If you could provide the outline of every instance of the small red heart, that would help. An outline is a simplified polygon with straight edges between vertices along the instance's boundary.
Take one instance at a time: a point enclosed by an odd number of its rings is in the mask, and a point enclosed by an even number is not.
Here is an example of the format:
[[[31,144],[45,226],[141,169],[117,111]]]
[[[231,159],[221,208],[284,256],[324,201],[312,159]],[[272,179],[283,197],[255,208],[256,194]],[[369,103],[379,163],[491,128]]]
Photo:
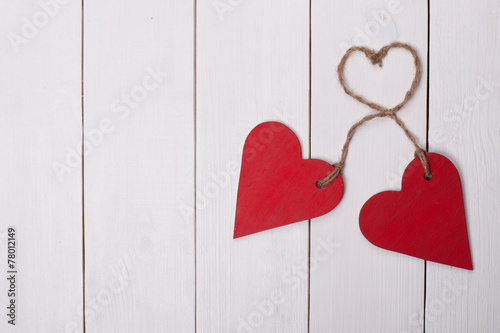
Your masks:
[[[333,166],[323,161],[314,159],[303,160],[301,156],[301,149],[299,141],[295,134],[285,125],[275,122],[268,122],[257,125],[248,135],[244,145],[242,162],[237,199],[234,233],[235,238],[324,215],[333,209],[341,199],[343,191],[343,181],[340,174],[333,182],[321,189],[316,186],[317,181],[327,176],[329,172],[334,170]]]
[[[426,153],[432,175],[430,180],[424,179],[424,172],[420,159],[416,158],[408,165],[403,175],[401,192],[391,191],[379,193],[371,197],[363,206],[360,213],[359,222],[361,233],[373,244],[382,248],[427,260],[466,269],[472,270],[472,266],[467,231],[461,184],[459,174],[452,162],[445,157],[435,153]]]

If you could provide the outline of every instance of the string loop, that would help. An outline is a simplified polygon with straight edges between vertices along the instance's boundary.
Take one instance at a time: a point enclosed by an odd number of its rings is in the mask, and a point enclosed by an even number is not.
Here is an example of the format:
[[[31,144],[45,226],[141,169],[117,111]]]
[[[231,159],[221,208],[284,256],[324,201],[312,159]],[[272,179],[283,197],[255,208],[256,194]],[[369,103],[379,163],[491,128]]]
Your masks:
[[[318,181],[316,186],[323,188],[333,181],[342,171],[344,167],[350,142],[357,128],[361,126],[364,122],[377,118],[384,117],[390,117],[401,127],[406,135],[416,148],[415,153],[415,157],[419,157],[422,163],[425,173],[425,178],[429,180],[432,176],[425,153],[426,151],[419,146],[413,134],[409,131],[401,120],[397,117],[396,112],[400,110],[411,98],[416,88],[421,75],[421,66],[417,51],[407,44],[395,42],[381,48],[378,52],[362,47],[352,47],[346,51],[339,64],[337,70],[339,82],[343,88],[345,93],[374,110],[378,111],[378,113],[367,115],[357,122],[349,129],[346,140],[343,147],[340,161],[333,164],[334,170],[328,174],[325,178]],[[391,108],[385,108],[376,103],[368,101],[359,95],[355,94],[347,86],[344,79],[344,70],[345,64],[352,53],[357,52],[363,52],[373,65],[377,65],[382,68],[382,62],[385,57],[391,48],[402,48],[408,51],[414,57],[415,74],[411,85],[402,102]]]

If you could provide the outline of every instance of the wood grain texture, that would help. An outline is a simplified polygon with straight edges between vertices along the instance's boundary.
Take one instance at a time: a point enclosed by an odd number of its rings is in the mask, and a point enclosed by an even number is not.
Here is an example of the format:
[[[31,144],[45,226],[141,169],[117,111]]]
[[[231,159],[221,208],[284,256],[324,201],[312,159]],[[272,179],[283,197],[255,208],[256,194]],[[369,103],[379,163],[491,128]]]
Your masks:
[[[0,332],[63,332],[68,328],[81,333],[83,319],[79,314],[82,304],[82,201],[81,158],[77,152],[71,163],[72,167],[67,166],[67,147],[76,148],[81,139],[82,129],[81,92],[81,6],[77,3],[70,3],[53,8],[50,15],[35,1],[12,2],[3,0],[0,4],[0,155],[0,320]],[[7,290],[11,288],[7,283],[7,229],[10,225],[16,228],[16,309],[17,317],[15,327],[7,323]]]
[[[430,101],[429,150],[446,154],[458,168],[462,181],[470,244],[474,271],[470,272],[428,263],[427,272],[426,332],[498,332],[500,328],[500,289],[497,284],[500,279],[500,244],[498,240],[500,233],[498,218],[500,211],[498,203],[500,197],[499,174],[500,156],[499,150],[500,130],[500,64],[498,60],[500,53],[500,21],[498,17],[500,7],[497,1],[474,3],[459,1],[452,7],[432,0],[431,4],[430,67]]]
[[[89,140],[99,142],[85,158],[86,308],[87,332],[193,332],[195,323],[194,244],[194,215],[190,210],[194,205],[194,35],[193,3],[188,1],[126,1],[105,3],[85,0],[85,128]]]
[[[197,1],[197,150],[197,191],[196,243],[197,265],[197,333],[212,332],[306,332],[308,312],[307,264],[308,256],[308,223],[301,222],[234,240],[233,235],[238,177],[243,146],[246,137],[253,127],[264,121],[277,120],[293,128],[302,145],[304,159],[308,156],[309,117],[308,106],[308,47],[309,1],[230,1],[232,10],[224,13],[222,21],[212,1]]]
[[[424,261],[379,249],[368,242],[361,233],[358,224],[359,212],[365,201],[375,193],[385,190],[399,190],[404,167],[413,159],[414,148],[399,127],[391,119],[378,119],[365,124],[356,132],[351,143],[343,174],[345,187],[343,199],[333,212],[311,221],[311,254],[319,239],[331,237],[338,245],[331,256],[314,270],[311,267],[311,283],[310,332],[422,332],[423,326],[410,323],[411,314],[423,309],[424,283]],[[377,49],[395,40],[408,43],[418,50],[424,74],[426,71],[427,31],[427,5],[422,2],[401,2],[395,8],[390,1],[371,3],[365,1],[335,2],[318,0],[312,2],[312,142],[312,157],[324,159],[333,163],[337,161],[349,127],[370,112],[374,112],[345,94],[338,82],[335,68],[349,45],[365,45]],[[391,50],[384,60],[382,69],[372,67],[362,54],[351,57],[345,68],[346,81],[354,92],[386,107],[398,104],[410,86],[414,73],[412,56],[400,50]],[[426,79],[424,75],[414,97],[398,114],[422,145],[426,142]]]

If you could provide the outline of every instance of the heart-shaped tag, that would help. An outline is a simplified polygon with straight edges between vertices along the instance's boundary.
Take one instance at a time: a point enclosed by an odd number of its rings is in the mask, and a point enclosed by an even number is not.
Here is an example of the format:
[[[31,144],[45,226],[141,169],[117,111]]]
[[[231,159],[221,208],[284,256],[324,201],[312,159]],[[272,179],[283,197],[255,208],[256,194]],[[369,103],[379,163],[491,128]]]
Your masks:
[[[452,162],[445,157],[435,153],[425,153],[433,176],[430,180],[425,179],[421,162],[419,158],[415,158],[407,167],[403,175],[401,191],[390,191],[379,193],[371,197],[363,206],[360,213],[359,222],[360,228],[364,236],[373,244],[382,248],[427,260],[466,269],[472,270],[472,266],[466,224],[461,184],[459,174]]]
[[[318,159],[303,160],[301,156],[301,149],[299,141],[295,134],[285,125],[275,122],[267,122],[258,125],[248,135],[244,145],[237,199],[234,233],[235,238],[324,215],[333,209],[339,202],[343,193],[343,181],[340,175],[329,185],[321,189],[317,187],[316,182],[335,169],[329,164]]]

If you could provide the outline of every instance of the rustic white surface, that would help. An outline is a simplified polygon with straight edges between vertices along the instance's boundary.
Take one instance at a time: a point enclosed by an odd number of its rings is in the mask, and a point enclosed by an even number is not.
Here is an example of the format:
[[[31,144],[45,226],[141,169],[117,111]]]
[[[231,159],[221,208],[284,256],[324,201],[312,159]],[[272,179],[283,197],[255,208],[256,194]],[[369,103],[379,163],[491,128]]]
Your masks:
[[[0,310],[0,332],[84,332],[82,308],[85,285],[86,332],[252,332],[424,332],[459,332],[496,332],[500,330],[499,246],[499,187],[500,69],[499,4],[493,0],[470,4],[462,0],[454,4],[388,0],[339,2],[322,0],[304,1],[265,0],[165,1],[84,1],[57,1],[1,2],[0,6]],[[427,100],[429,104],[429,149],[452,158],[462,177],[474,271],[468,272],[419,260],[377,248],[364,239],[358,228],[358,212],[367,198],[380,191],[399,188],[401,175],[415,150],[391,119],[379,119],[360,127],[352,142],[344,171],[345,193],[340,205],[326,216],[233,240],[234,215],[243,141],[251,129],[260,122],[276,119],[290,126],[301,140],[304,158],[313,157],[336,163],[349,126],[372,111],[343,93],[334,71],[348,44],[378,48],[395,40],[410,43],[418,49],[425,73],[414,97],[399,114],[422,145],[426,145]],[[351,59],[346,68],[347,83],[358,93],[387,105],[397,104],[412,80],[411,56],[395,50],[386,58],[383,69],[375,69],[360,56]],[[17,327],[7,325],[6,234],[8,225],[18,228],[19,291]],[[84,80],[84,126],[87,141],[82,183],[81,152],[82,120],[81,75]],[[427,46],[430,42],[430,90],[427,95]],[[82,12],[85,49],[82,72]],[[13,32],[25,39],[13,47]],[[431,22],[430,41],[427,32],[429,10]],[[55,173],[54,164],[68,167]]]
[[[473,4],[466,1],[457,1],[452,10],[449,6],[436,2],[431,5],[431,32],[430,47],[431,51],[429,149],[449,157],[456,165],[461,175],[472,260],[474,270],[471,272],[432,263],[427,263],[426,332],[500,332],[500,290],[498,282],[500,278],[499,206],[500,192],[499,179],[500,154],[499,150],[500,136],[500,65],[499,61],[500,39],[499,3],[495,1]]]
[[[77,154],[67,162],[68,147],[76,150],[81,139],[81,6],[75,2],[52,8],[53,16],[49,16],[41,8],[37,1],[1,1],[0,7],[0,238],[0,332],[62,332],[66,329],[80,325],[84,320],[79,314],[83,301],[82,250],[82,194],[81,157]],[[7,229],[11,225],[17,230],[17,242],[16,323],[15,327],[7,323],[8,290],[7,275]],[[53,171],[54,164],[60,172]],[[61,171],[65,176],[60,180]]]
[[[339,245],[331,256],[311,273],[311,307],[310,332],[422,332],[422,326],[410,324],[411,312],[423,309],[424,285],[424,261],[377,248],[367,241],[360,232],[358,223],[359,211],[366,200],[380,191],[401,189],[400,179],[405,166],[413,158],[414,148],[401,129],[391,119],[376,119],[360,127],[352,140],[343,175],[345,186],[344,196],[338,207],[328,214],[312,221],[311,246],[323,238],[331,238]],[[343,42],[359,42],[376,49],[395,40],[407,42],[417,49],[421,59],[424,75],[414,97],[398,114],[425,147],[426,121],[426,62],[427,40],[427,5],[422,2],[402,3],[395,9],[384,1],[370,6],[364,1],[353,1],[342,3],[327,1],[313,1],[312,13],[312,157],[336,162],[350,126],[365,115],[375,112],[345,94],[337,79],[336,67],[344,53]],[[385,59],[383,69],[373,67],[362,54],[354,56],[346,64],[345,76],[348,84],[355,92],[386,106],[398,105],[408,89],[414,76],[413,57],[403,51],[393,49]],[[369,33],[364,32],[367,25],[371,29]],[[358,31],[363,28],[364,38]],[[381,24],[380,16],[386,19]]]
[[[107,332],[193,332],[195,323],[194,274],[194,214],[182,214],[182,207],[194,207],[194,114],[193,110],[194,72],[194,33],[193,4],[189,2],[152,1],[103,3],[98,1],[85,1],[85,130],[89,132],[102,128],[102,120],[109,119],[109,133],[104,132],[102,140],[85,159],[86,314],[88,318],[86,324],[88,333]],[[126,102],[129,94],[131,102]]]
[[[303,157],[308,157],[309,116],[308,104],[309,68],[308,1],[259,1],[243,2],[221,20],[210,1],[198,2],[197,25],[197,99],[196,120],[197,130],[196,169],[197,181],[196,251],[197,257],[197,332],[306,332],[308,324],[308,282],[307,269],[308,247],[308,223],[304,222],[234,240],[232,240],[239,169],[243,143],[250,130],[260,122],[279,119],[291,126],[303,144]],[[293,268],[304,263],[305,267],[303,278],[298,278]]]

